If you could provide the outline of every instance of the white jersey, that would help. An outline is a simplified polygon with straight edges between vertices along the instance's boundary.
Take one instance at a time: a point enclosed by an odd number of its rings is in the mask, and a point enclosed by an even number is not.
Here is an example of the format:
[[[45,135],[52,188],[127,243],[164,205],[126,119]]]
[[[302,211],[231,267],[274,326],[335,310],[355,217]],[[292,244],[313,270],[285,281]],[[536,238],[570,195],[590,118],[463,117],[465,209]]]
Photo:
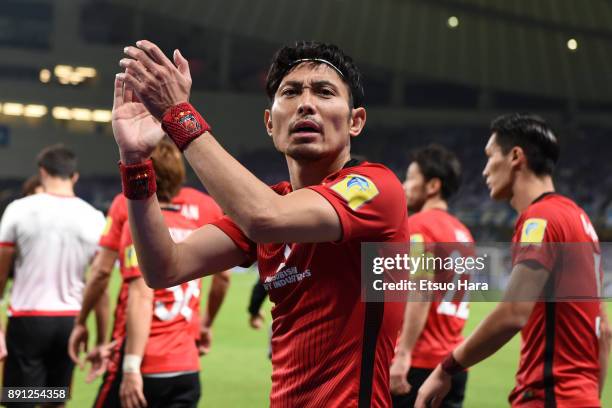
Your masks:
[[[24,316],[28,315],[45,316],[77,315],[81,307],[85,281],[85,271],[97,249],[97,243],[105,224],[103,214],[78,197],[67,197],[41,193],[16,200],[7,207],[0,222],[0,246],[14,246],[16,250],[15,273],[9,312],[12,316]]]

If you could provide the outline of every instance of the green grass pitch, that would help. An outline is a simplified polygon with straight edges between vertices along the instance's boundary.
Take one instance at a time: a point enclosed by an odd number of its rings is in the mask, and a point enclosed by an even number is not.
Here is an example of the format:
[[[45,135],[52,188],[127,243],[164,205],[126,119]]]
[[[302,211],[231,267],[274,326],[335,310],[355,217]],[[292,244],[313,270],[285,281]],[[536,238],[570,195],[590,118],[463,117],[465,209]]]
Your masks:
[[[251,288],[256,278],[254,273],[234,274],[226,300],[215,323],[213,342],[211,353],[201,359],[202,397],[200,401],[200,407],[268,407],[271,367],[267,357],[268,345],[268,329],[257,331],[250,329],[246,310]],[[511,342],[493,356],[470,370],[465,407],[507,407],[507,396],[513,385],[519,352],[519,340],[517,335]],[[83,374],[76,368],[73,384],[72,400],[67,406],[77,408],[92,406],[100,381],[89,384],[85,383]],[[491,303],[472,303],[470,317],[464,333],[469,333],[494,305]],[[603,398],[603,406],[612,406],[612,382],[609,375]],[[118,274],[115,272],[110,295],[115,298],[118,285]],[[270,303],[266,303],[265,314],[269,316]],[[208,278],[205,283],[206,288],[209,283]],[[612,313],[612,307],[608,306],[608,310]]]

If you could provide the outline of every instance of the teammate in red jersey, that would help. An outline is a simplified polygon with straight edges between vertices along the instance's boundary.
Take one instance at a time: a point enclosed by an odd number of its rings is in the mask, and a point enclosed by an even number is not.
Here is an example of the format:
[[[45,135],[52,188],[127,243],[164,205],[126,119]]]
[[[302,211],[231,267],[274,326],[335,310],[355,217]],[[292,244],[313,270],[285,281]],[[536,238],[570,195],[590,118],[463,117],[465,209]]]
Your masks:
[[[105,315],[101,312],[108,308],[107,289],[111,273],[118,256],[119,247],[122,230],[127,221],[127,203],[124,194],[118,194],[113,200],[108,212],[106,226],[99,241],[100,247],[92,264],[89,278],[85,289],[82,307],[69,341],[69,354],[75,363],[79,362],[78,357],[79,351],[86,351],[89,334],[86,325],[87,318],[95,306],[99,311],[96,317]],[[172,203],[181,207],[181,212],[184,216],[195,219],[202,225],[222,217],[222,211],[210,197],[192,188],[182,187],[177,195],[172,199]],[[105,329],[97,332],[96,348],[89,353],[87,358],[92,362],[93,368],[86,380],[91,380],[105,371],[98,347],[106,344]],[[125,326],[125,308],[127,304],[127,285],[123,281],[119,291],[117,305],[115,310],[112,339],[117,337],[115,332]],[[210,339],[210,327],[204,322],[200,326],[198,317],[193,319],[194,333],[199,344],[201,354],[205,354],[209,347]],[[226,284],[229,273],[224,273],[215,279],[208,297],[209,307],[217,304]],[[98,327],[106,327],[106,322],[100,322]]]
[[[361,302],[360,267],[361,241],[408,241],[406,204],[401,185],[393,173],[382,165],[350,161],[350,140],[361,133],[366,120],[360,74],[350,58],[335,46],[304,41],[281,49],[275,56],[268,74],[266,89],[272,105],[264,113],[264,124],[276,148],[286,156],[291,181],[268,188],[221,147],[195,109],[187,104],[191,82],[187,61],[175,50],[173,64],[156,46],[147,41],[139,41],[136,47],[127,47],[121,65],[129,71],[116,76],[113,129],[120,151],[125,194],[129,194],[130,222],[137,252],[143,255],[140,265],[147,282],[154,287],[166,287],[258,259],[260,275],[273,303],[272,373],[271,407],[387,407],[391,403],[388,372],[403,310],[403,304]],[[161,120],[170,137],[180,146],[200,179],[228,216],[191,234],[183,243],[174,244],[164,226],[158,202],[149,194],[153,186],[144,183],[151,175],[147,159],[156,140],[149,136],[149,129],[159,126],[154,118]]]
[[[410,216],[408,221],[411,243],[421,243],[429,248],[435,256],[443,258],[453,255],[470,256],[473,252],[473,239],[469,229],[456,218],[448,213],[448,200],[458,191],[461,180],[461,166],[456,156],[450,151],[439,145],[432,145],[415,151],[408,169],[404,186]],[[430,301],[407,301],[402,330],[396,348],[395,357],[390,370],[390,384],[394,407],[413,407],[419,387],[433,370],[463,339],[461,333],[469,313],[468,302],[463,302],[458,299],[443,301],[434,298]],[[453,378],[452,388],[442,405],[446,407],[461,407],[468,375],[464,372]],[[443,243],[436,247],[435,243]],[[414,249],[418,251],[418,245]]]
[[[119,406],[171,406],[173,402],[182,401],[188,406],[196,406],[200,392],[198,373],[199,367],[198,349],[194,336],[198,318],[200,298],[200,279],[194,280],[172,288],[153,291],[146,286],[141,278],[137,260],[128,225],[125,221],[125,200],[116,200],[110,212],[112,218],[100,243],[115,246],[115,241],[109,238],[117,231],[113,227],[114,221],[119,221],[121,227],[118,251],[123,282],[118,301],[113,336],[116,344],[111,353],[108,370],[94,406],[106,407]],[[205,222],[213,221],[221,216],[221,212],[212,199],[193,189],[179,189],[184,177],[184,169],[179,152],[173,144],[163,141],[156,148],[153,154],[159,188],[157,193],[164,205],[164,218],[174,240],[180,241]],[[227,286],[229,272],[225,272],[214,277],[202,326],[207,335],[223,299]]]
[[[563,264],[580,262],[565,279],[573,279],[582,287],[598,288],[601,281],[601,269],[596,260],[599,254],[598,239],[586,213],[569,199],[554,192],[552,174],[559,155],[557,138],[541,118],[528,115],[511,114],[497,118],[491,125],[492,134],[485,149],[488,160],[483,173],[493,199],[507,200],[519,214],[513,239],[513,269],[506,295],[509,300],[498,304],[492,313],[483,320],[476,330],[437,367],[421,388],[417,402],[417,407],[438,406],[448,389],[452,375],[489,357],[521,330],[521,353],[515,388],[510,394],[509,401],[513,407],[601,407],[599,398],[607,363],[610,334],[607,319],[599,300],[575,302],[536,302],[547,287],[562,278]],[[581,259],[585,248],[590,256]],[[578,248],[567,243],[580,243]],[[590,293],[594,298],[598,293],[594,290]],[[560,248],[558,243],[563,243],[566,247]]]

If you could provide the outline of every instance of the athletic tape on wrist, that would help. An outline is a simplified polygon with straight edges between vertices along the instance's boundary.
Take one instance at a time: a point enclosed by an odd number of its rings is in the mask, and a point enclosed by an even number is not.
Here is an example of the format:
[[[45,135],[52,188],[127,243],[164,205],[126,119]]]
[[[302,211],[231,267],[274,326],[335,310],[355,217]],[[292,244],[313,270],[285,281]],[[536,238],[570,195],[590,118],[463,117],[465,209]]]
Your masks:
[[[122,182],[123,195],[130,200],[140,200],[148,198],[156,193],[156,178],[152,160],[149,159],[144,162],[130,165],[119,163]]]
[[[142,360],[142,357],[137,355],[131,354],[126,354],[123,359],[122,370],[125,373],[140,373],[140,368]]]
[[[205,132],[210,131],[211,127],[202,117],[193,106],[188,103],[181,103],[168,109],[164,114],[162,118],[162,128],[174,142],[180,151],[184,151],[190,143]]]
[[[459,364],[451,352],[442,362],[441,365],[442,370],[446,372],[448,375],[453,376],[466,370],[466,368]]]

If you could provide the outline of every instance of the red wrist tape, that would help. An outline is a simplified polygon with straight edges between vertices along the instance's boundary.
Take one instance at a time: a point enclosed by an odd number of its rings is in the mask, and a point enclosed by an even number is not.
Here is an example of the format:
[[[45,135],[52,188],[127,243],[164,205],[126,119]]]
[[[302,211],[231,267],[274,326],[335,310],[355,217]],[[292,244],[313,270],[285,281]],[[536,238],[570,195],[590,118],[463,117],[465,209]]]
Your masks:
[[[453,376],[457,374],[466,370],[467,369],[458,363],[451,352],[442,362],[441,365],[442,370],[446,372],[448,375]]]
[[[180,151],[184,151],[191,142],[205,132],[210,131],[211,127],[202,117],[193,106],[188,103],[181,103],[168,109],[164,114],[162,118],[162,128],[174,142]]]
[[[146,199],[155,194],[157,189],[155,172],[153,166],[152,160],[149,159],[144,162],[131,165],[126,165],[119,163],[122,182],[123,195],[130,200],[141,200]]]

